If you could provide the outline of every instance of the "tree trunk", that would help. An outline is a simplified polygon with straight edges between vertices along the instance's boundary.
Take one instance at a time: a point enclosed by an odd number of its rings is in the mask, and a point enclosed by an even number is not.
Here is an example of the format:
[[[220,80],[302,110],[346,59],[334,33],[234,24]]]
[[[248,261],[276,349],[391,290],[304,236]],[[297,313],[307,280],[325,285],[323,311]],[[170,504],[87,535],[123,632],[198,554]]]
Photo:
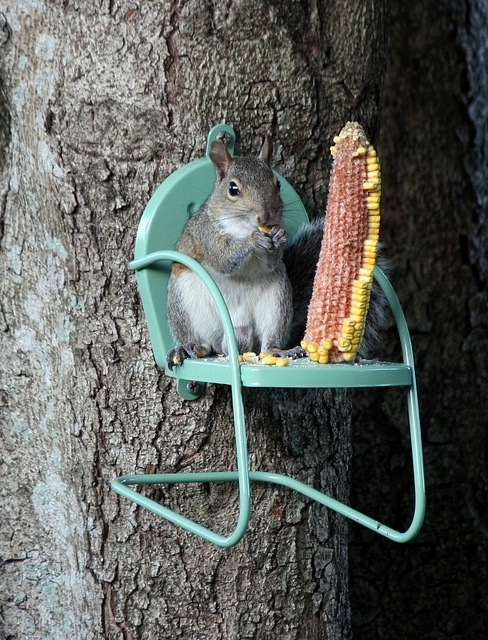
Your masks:
[[[378,131],[378,110],[387,38],[387,0],[314,3],[226,2],[41,1],[7,2],[0,18],[0,104],[2,367],[2,512],[1,529],[3,638],[211,639],[248,638],[313,639],[350,637],[347,530],[345,520],[285,490],[254,486],[251,527],[243,541],[234,550],[217,549],[110,492],[109,481],[121,474],[229,468],[234,462],[230,400],[227,388],[213,387],[195,404],[180,400],[171,381],[155,368],[133,275],[128,271],[138,220],[151,193],[172,170],[202,154],[208,129],[222,121],[237,129],[240,153],[255,152],[264,132],[275,134],[275,166],[293,182],[314,216],[325,210],[331,139],[348,119],[358,119],[374,139]],[[246,392],[251,468],[288,473],[345,500],[349,492],[350,404],[347,392]],[[160,489],[166,502],[225,531],[237,511],[234,489],[200,487]]]
[[[485,590],[488,579],[487,461],[488,369],[488,196],[487,131],[486,106],[488,102],[487,47],[488,2],[404,2],[396,0],[392,4],[392,34],[382,107],[382,126],[379,147],[383,170],[382,235],[392,259],[392,279],[402,300],[413,337],[423,430],[427,493],[426,520],[418,538],[404,548],[384,544],[366,531],[351,526],[351,595],[354,637],[363,638],[438,640],[488,637],[488,609]],[[411,469],[406,431],[395,400],[381,392],[369,395],[369,407],[363,408],[361,428],[354,433],[353,502],[362,504],[404,527],[411,513]],[[388,341],[391,351],[397,347],[393,333]]]

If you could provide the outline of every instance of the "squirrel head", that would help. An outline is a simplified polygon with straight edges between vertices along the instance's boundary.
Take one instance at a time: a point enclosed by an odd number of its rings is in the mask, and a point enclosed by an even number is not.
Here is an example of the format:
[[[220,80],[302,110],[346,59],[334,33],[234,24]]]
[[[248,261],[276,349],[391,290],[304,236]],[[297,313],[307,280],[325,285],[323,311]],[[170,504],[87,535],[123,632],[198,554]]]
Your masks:
[[[214,141],[211,146],[210,156],[216,171],[216,185],[211,199],[214,211],[221,211],[239,218],[239,224],[243,224],[244,218],[250,231],[261,225],[282,225],[282,203],[279,192],[280,184],[270,167],[270,163],[272,152],[272,141],[270,136],[266,136],[258,157],[231,157],[222,141]]]

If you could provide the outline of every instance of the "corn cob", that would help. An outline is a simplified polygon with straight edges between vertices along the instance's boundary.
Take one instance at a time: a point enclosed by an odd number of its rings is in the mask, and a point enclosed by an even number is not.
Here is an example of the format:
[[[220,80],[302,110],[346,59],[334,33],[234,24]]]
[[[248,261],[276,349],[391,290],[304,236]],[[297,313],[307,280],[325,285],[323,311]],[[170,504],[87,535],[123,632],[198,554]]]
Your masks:
[[[311,302],[309,307],[306,333],[301,345],[307,352],[311,360],[321,363],[349,361],[354,359],[362,340],[369,303],[379,233],[381,177],[377,154],[358,123],[347,123],[339,135],[334,138],[334,146],[330,148],[333,158],[323,240],[315,277]]]

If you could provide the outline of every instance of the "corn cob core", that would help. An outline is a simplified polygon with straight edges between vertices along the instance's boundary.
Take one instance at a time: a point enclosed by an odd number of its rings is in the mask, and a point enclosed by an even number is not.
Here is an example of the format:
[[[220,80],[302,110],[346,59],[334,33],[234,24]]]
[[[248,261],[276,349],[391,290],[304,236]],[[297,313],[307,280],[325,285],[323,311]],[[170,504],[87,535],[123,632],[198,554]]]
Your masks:
[[[306,332],[302,345],[311,359],[320,363],[349,361],[354,359],[362,340],[370,297],[379,234],[381,177],[377,153],[367,140],[363,130],[358,123],[351,122],[346,124],[339,135],[334,138],[334,146],[330,148],[333,158],[322,246],[315,276],[312,297],[308,313]]]

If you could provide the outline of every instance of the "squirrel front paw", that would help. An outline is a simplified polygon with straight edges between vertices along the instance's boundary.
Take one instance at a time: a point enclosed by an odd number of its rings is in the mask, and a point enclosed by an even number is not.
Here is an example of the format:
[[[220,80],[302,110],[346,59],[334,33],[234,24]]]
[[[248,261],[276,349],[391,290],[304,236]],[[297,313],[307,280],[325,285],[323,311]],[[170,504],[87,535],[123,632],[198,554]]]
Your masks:
[[[288,349],[283,350],[281,353],[282,357],[288,357],[292,359],[299,359],[305,357],[308,355],[306,351],[300,346],[296,346],[296,347]]]
[[[258,227],[257,236],[257,244],[268,251],[273,251],[282,246],[286,243],[286,232],[284,228],[278,225],[269,226],[263,226]]]
[[[288,349],[274,348],[270,350],[268,349],[274,356],[285,358],[289,358],[293,360],[302,358],[308,355],[306,351],[300,346],[298,346]]]

